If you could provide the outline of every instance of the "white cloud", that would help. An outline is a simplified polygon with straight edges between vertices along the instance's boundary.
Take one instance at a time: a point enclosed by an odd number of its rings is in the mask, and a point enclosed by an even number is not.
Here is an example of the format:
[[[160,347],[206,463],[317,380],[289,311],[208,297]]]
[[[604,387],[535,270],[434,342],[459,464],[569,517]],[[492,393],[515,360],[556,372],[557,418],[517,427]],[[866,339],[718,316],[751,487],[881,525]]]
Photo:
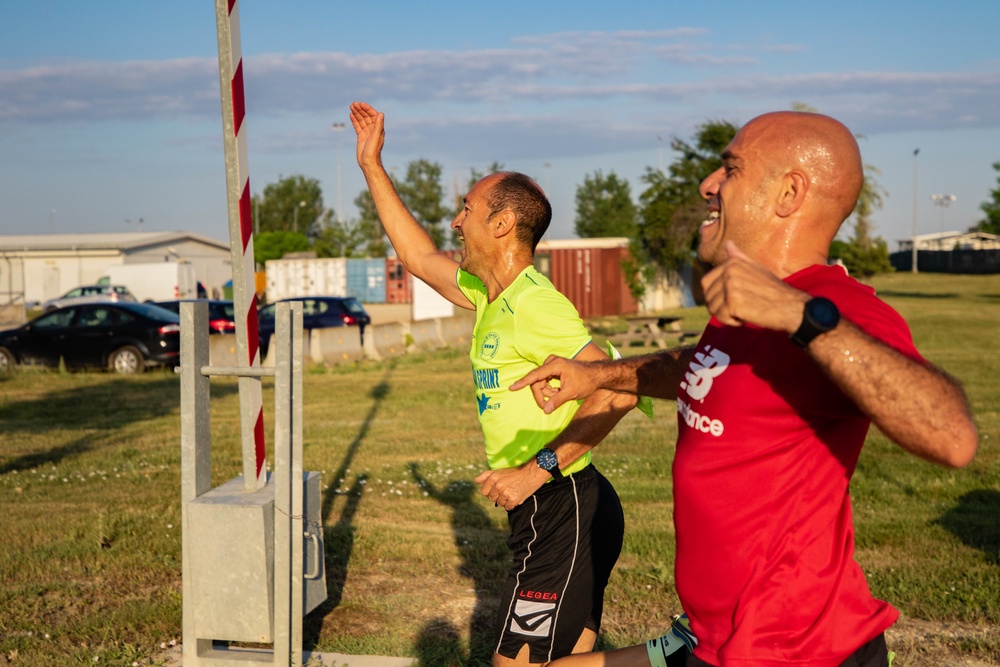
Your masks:
[[[352,99],[364,99],[393,105],[400,121],[427,115],[450,127],[493,123],[532,138],[525,150],[540,142],[549,148],[560,139],[577,145],[604,140],[580,118],[595,119],[600,128],[612,128],[619,140],[635,131],[644,137],[648,127],[668,128],[698,117],[744,120],[761,111],[789,107],[792,101],[802,101],[842,119],[858,131],[1000,126],[1000,108],[995,91],[1000,89],[1000,71],[914,72],[807,72],[774,77],[760,72],[748,46],[729,50],[721,57],[707,44],[684,41],[705,36],[707,31],[684,28],[667,31],[583,32],[532,36],[513,40],[511,48],[474,50],[426,50],[366,55],[333,52],[251,55],[244,62],[248,112],[254,117],[280,118],[295,114],[340,113]],[[212,57],[160,61],[50,63],[30,68],[0,70],[0,124],[84,123],[117,120],[216,118],[219,112],[217,62]],[[307,139],[294,133],[273,139],[274,146],[293,146]],[[416,142],[430,125],[420,120],[409,135]],[[796,45],[769,45],[756,50],[799,50]],[[533,128],[548,128],[535,135]]]

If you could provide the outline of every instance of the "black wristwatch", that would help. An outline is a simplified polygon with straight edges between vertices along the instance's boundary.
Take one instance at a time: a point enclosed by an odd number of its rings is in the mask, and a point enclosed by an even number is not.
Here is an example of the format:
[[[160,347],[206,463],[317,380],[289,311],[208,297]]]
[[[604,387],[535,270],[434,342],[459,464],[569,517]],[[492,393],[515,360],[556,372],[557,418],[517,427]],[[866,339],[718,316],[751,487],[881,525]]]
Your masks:
[[[802,322],[797,330],[790,337],[791,341],[801,348],[806,348],[812,340],[818,336],[831,330],[836,327],[840,320],[840,312],[834,303],[825,297],[814,297],[805,304]]]
[[[558,482],[564,479],[563,475],[559,467],[558,457],[554,451],[548,448],[542,448],[536,455],[535,459],[538,466],[551,474],[554,482]]]

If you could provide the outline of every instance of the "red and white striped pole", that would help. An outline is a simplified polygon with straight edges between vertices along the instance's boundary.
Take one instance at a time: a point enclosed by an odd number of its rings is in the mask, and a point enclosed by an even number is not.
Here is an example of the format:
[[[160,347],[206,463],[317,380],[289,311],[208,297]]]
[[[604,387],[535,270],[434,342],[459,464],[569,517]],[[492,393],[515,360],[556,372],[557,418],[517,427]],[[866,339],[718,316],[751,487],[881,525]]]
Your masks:
[[[216,0],[216,11],[226,171],[229,230],[232,261],[234,306],[236,315],[237,356],[249,366],[260,366],[257,309],[254,280],[254,262],[250,190],[249,186],[242,61],[237,0]],[[243,471],[246,491],[251,492],[263,487],[266,480],[264,472],[265,450],[261,381],[259,377],[239,377],[239,385]]]

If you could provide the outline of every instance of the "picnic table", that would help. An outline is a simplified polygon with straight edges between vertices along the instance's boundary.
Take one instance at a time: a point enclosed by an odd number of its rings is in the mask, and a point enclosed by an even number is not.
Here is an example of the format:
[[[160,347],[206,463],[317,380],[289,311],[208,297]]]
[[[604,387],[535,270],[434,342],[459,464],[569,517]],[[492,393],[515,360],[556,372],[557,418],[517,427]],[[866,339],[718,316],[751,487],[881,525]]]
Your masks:
[[[676,337],[679,342],[683,342],[684,338],[692,334],[681,329],[682,318],[678,317],[648,316],[633,316],[624,318],[629,328],[624,334],[617,334],[609,338],[613,344],[626,347],[638,342],[645,346],[655,344],[662,349],[668,348],[667,336]]]

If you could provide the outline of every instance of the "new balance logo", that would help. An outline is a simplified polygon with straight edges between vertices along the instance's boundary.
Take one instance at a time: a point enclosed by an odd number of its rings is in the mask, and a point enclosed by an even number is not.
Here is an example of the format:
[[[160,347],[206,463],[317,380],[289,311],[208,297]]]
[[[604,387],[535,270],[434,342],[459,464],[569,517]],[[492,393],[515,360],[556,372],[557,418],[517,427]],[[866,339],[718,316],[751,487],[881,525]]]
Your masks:
[[[553,618],[556,607],[555,603],[536,602],[518,599],[515,604],[513,615],[509,628],[511,632],[534,637],[548,637],[551,631]]]
[[[708,394],[712,387],[714,379],[723,373],[728,367],[730,360],[730,356],[720,350],[706,346],[705,353],[697,352],[689,365],[689,371],[684,374],[685,381],[681,382],[680,387],[687,392],[690,397],[695,400],[701,400]]]

